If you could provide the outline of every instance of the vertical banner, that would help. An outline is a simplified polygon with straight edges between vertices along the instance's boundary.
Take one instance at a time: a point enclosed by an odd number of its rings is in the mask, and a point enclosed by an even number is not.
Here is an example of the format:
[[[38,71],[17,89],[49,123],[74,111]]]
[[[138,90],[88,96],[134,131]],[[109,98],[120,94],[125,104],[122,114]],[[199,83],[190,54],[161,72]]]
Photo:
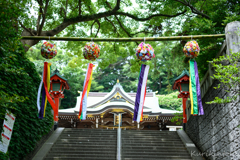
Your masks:
[[[3,127],[4,131],[1,133],[2,139],[2,143],[0,140],[0,151],[6,153],[8,149],[9,144],[10,142],[13,129],[14,124],[16,117],[8,111],[7,112],[5,116],[5,119],[8,119],[6,120],[4,120]]]
[[[197,95],[196,84],[195,73],[194,64],[194,60],[191,59],[190,62],[190,70],[191,86],[191,91],[193,92],[189,94],[191,95],[192,93],[193,102],[193,114],[198,114],[198,106]]]
[[[142,64],[140,72],[138,86],[135,102],[134,114],[133,121],[141,122],[140,121],[142,120],[143,109],[146,93],[147,80],[149,68],[149,66],[147,65]]]
[[[87,96],[90,89],[91,82],[92,76],[92,72],[94,65],[91,63],[89,63],[87,69],[84,82],[82,95],[80,105],[79,116],[78,116],[81,120],[85,120],[86,119],[87,105]]]

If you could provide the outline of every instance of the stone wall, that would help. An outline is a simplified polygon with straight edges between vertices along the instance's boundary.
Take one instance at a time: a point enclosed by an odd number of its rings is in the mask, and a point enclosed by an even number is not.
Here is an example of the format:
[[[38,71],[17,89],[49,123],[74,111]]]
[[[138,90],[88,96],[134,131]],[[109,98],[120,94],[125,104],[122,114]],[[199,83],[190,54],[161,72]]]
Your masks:
[[[227,94],[223,89],[216,90],[212,87],[216,87],[219,83],[215,80],[213,84],[210,88],[207,93],[202,100],[203,102],[203,107],[206,115],[200,116],[190,116],[186,126],[186,132],[201,152],[206,159],[212,160],[216,159],[217,160],[231,160],[229,159],[235,160],[240,159],[240,128],[237,126],[240,125],[240,107],[239,98],[236,102],[227,104],[213,104],[209,105],[204,103],[213,100],[215,96],[222,97],[227,96],[228,92]]]
[[[205,75],[204,82],[201,83],[201,87],[204,86],[201,90],[202,95],[202,99],[205,115],[201,116],[191,116],[188,114],[188,121],[186,125],[186,132],[188,135],[198,148],[203,156],[208,160],[240,160],[240,127],[238,127],[240,124],[240,100],[239,96],[235,102],[226,104],[206,104],[206,102],[212,101],[216,97],[223,98],[227,96],[233,96],[226,92],[225,92],[223,88],[217,89],[217,90],[213,88],[218,86],[219,82],[210,78],[210,73],[209,75]],[[226,55],[232,54],[230,51],[236,52],[240,52],[240,35],[236,33],[240,27],[240,22],[236,21],[228,24],[225,29],[226,39]],[[187,114],[189,111],[189,102],[187,105]],[[219,52],[224,52],[224,48]],[[204,83],[207,85],[202,85]]]

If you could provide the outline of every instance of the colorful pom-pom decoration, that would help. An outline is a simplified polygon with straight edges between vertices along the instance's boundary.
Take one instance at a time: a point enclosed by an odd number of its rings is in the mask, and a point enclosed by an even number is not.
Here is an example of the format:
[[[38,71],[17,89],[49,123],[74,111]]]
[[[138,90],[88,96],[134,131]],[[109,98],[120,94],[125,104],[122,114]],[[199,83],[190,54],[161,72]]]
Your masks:
[[[155,57],[154,51],[153,47],[149,44],[145,44],[143,41],[141,44],[140,43],[136,50],[136,55],[138,59],[142,61],[146,61],[150,60]]]
[[[98,45],[96,43],[92,42],[88,42],[84,47],[83,52],[84,58],[90,60],[94,61],[95,60],[99,57],[100,53],[100,49]]]
[[[44,58],[49,59],[51,59],[57,55],[57,50],[56,45],[49,42],[44,42],[41,47],[41,54]]]
[[[200,51],[200,49],[198,43],[194,40],[190,40],[192,41],[188,41],[185,45],[183,49],[184,54],[188,57],[190,58],[194,58],[197,57]]]

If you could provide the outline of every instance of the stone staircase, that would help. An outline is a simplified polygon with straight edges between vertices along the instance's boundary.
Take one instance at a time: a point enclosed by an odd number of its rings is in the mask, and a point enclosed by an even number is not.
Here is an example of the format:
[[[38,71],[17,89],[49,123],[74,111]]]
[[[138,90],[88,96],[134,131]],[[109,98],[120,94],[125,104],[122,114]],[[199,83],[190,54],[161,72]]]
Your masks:
[[[190,160],[192,159],[190,155],[186,149],[183,143],[176,132],[164,131],[151,131],[143,130],[139,131],[133,130],[122,130],[122,160],[174,160],[172,159],[179,160]]]
[[[112,130],[90,129],[77,129],[65,128],[62,133],[58,139],[44,159],[45,160],[100,160],[114,160],[116,159],[117,141],[117,132],[116,130]]]

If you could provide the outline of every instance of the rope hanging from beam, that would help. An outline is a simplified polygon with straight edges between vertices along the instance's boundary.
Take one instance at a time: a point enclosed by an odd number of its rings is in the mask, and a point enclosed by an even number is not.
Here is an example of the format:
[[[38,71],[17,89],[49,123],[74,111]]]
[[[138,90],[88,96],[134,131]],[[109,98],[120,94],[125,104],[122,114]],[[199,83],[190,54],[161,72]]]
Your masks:
[[[142,37],[130,38],[90,38],[72,37],[58,37],[40,36],[22,36],[22,38],[20,39],[27,40],[47,40],[66,41],[104,41],[123,42],[140,41],[174,41],[181,40],[198,39],[217,38],[225,38],[225,34],[215,34],[211,35],[197,35],[179,36],[161,37],[150,37],[146,38]]]

